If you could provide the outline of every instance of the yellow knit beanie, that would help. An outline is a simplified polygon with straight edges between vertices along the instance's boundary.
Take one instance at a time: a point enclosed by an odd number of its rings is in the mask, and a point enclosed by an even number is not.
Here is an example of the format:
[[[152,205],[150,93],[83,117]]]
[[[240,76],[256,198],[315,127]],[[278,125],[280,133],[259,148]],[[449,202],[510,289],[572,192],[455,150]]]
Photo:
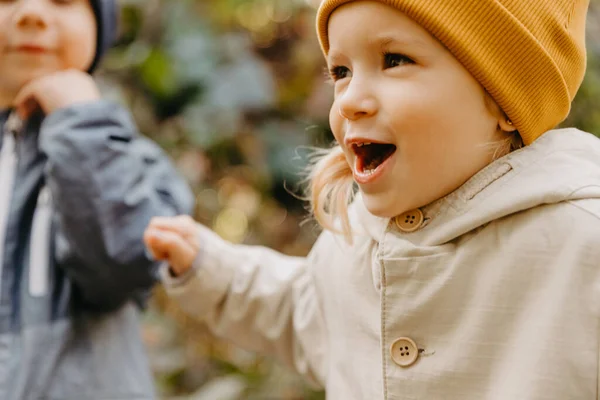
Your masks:
[[[425,28],[451,51],[454,55],[490,94],[503,110],[519,131],[525,144],[530,144],[543,133],[555,127],[568,116],[572,102],[582,82],[586,67],[585,28],[589,0],[376,0],[396,8]],[[323,0],[317,14],[317,30],[322,49],[326,55],[329,51],[328,34],[328,21],[331,14],[337,7],[355,0]]]

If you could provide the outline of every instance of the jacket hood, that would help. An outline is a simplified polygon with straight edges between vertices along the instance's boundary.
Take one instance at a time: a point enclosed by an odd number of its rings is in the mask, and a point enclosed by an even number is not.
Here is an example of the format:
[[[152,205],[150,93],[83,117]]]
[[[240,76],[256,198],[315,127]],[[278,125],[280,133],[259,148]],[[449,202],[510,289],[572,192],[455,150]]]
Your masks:
[[[492,221],[539,206],[584,199],[600,198],[600,140],[592,135],[573,128],[548,131],[532,144],[495,161],[479,172],[462,186],[447,196],[421,208],[425,217],[425,222],[419,231],[406,234],[406,239],[424,246],[437,246],[453,240]],[[353,205],[360,231],[364,231],[376,241],[381,241],[386,229],[393,229],[389,218],[380,218],[368,213],[359,194]]]

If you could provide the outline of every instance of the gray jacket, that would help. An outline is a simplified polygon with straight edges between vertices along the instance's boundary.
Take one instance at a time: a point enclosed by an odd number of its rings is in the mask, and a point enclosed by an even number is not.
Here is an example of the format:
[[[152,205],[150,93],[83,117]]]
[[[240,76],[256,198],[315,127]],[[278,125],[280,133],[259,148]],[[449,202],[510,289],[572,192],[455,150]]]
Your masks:
[[[101,101],[60,110],[45,118],[37,115],[23,124],[7,112],[0,114],[0,123],[4,128],[0,146],[0,389],[0,399],[65,399],[82,400],[109,399],[154,399],[153,385],[139,330],[139,310],[156,278],[156,265],[147,258],[142,239],[143,231],[152,216],[173,215],[191,212],[193,199],[189,190],[158,146],[138,134],[128,114],[116,105]]]

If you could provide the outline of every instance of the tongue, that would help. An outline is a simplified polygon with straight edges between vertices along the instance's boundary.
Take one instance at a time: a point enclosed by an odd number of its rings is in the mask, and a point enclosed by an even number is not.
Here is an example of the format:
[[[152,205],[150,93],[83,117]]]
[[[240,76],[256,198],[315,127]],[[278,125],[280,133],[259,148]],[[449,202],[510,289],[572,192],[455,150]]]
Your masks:
[[[371,144],[355,148],[355,154],[359,157],[362,171],[374,170],[395,152],[396,148],[394,145],[388,144]]]

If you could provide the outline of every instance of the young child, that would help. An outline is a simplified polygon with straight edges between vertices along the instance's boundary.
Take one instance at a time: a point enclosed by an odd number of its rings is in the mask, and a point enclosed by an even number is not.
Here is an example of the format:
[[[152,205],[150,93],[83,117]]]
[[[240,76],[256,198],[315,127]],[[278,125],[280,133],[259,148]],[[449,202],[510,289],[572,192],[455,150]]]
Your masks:
[[[0,108],[1,146],[0,157],[0,362],[0,399],[29,399],[154,399],[153,383],[138,327],[139,308],[156,278],[157,265],[149,259],[142,241],[143,233],[152,216],[190,213],[192,200],[189,190],[158,146],[139,136],[127,111],[102,100],[89,74],[96,66],[115,35],[116,7],[114,0],[14,0],[0,2]]]
[[[600,367],[600,140],[575,129],[553,129],[566,117],[584,74],[586,59],[584,36],[588,0],[389,0],[373,1],[323,0],[317,19],[318,33],[334,83],[335,97],[329,119],[337,144],[315,167],[312,177],[312,205],[316,217],[326,229],[307,258],[291,258],[263,248],[229,244],[185,217],[152,219],[144,238],[154,255],[171,266],[162,273],[170,293],[188,312],[207,323],[216,333],[243,346],[276,356],[326,389],[330,399],[491,399],[500,400],[567,399],[597,399]],[[360,189],[352,203],[353,179]]]

